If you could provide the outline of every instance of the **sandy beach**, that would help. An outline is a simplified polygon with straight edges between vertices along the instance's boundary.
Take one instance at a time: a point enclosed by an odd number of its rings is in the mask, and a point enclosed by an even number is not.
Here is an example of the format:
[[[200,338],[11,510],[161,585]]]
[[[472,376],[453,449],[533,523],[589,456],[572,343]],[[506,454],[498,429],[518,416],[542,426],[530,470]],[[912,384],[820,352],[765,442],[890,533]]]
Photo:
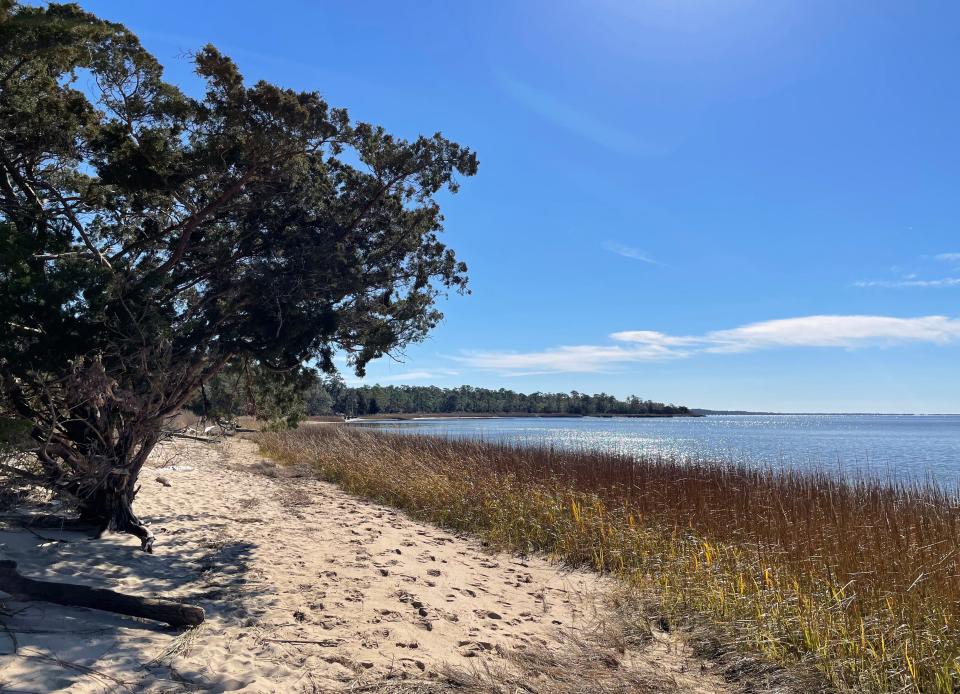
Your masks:
[[[94,540],[81,534],[5,529],[0,534],[0,552],[32,578],[77,582],[133,594],[180,599],[204,607],[208,618],[200,628],[186,631],[94,610],[3,600],[7,633],[0,632],[0,692],[221,691],[270,692],[363,691],[445,691],[457,682],[463,691],[581,691],[718,692],[735,691],[671,635],[654,631],[652,637],[637,638],[623,627],[615,609],[617,586],[588,572],[570,571],[543,559],[491,553],[478,542],[410,519],[397,511],[353,498],[336,488],[265,460],[252,442],[235,439],[216,445],[179,441],[159,446],[142,475],[137,507],[157,536],[155,555],[141,553],[133,537],[113,535]]]

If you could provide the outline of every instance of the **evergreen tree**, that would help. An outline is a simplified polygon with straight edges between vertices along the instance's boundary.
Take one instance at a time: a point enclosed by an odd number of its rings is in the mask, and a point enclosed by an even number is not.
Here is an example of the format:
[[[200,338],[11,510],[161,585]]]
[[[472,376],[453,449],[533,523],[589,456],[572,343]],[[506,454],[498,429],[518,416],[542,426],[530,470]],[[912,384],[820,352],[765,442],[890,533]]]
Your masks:
[[[76,502],[82,516],[106,528],[135,534],[149,552],[154,538],[132,510],[139,472],[161,434],[162,421],[190,401],[198,387],[229,365],[253,363],[296,380],[308,359],[332,373],[334,352],[347,353],[350,366],[361,376],[367,362],[424,336],[442,318],[434,303],[440,293],[465,287],[465,267],[439,239],[443,219],[434,195],[477,171],[476,155],[438,135],[408,141],[391,136],[382,127],[351,121],[345,110],[331,107],[316,93],[291,91],[263,81],[249,87],[233,62],[209,44],[192,57],[207,92],[195,100],[164,80],[161,67],[129,30],[69,5],[28,6],[0,0],[0,417],[13,415],[29,421],[39,454],[31,476]]]

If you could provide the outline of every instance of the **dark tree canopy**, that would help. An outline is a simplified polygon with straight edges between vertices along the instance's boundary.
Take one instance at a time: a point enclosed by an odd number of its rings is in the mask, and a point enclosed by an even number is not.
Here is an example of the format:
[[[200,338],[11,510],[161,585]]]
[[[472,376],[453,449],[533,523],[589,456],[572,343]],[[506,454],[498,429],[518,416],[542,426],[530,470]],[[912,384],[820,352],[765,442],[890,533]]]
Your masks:
[[[307,393],[326,394],[326,390],[320,387],[316,372],[311,369],[303,369],[290,372],[276,372],[266,369],[260,364],[236,363],[227,366],[213,378],[207,381],[186,405],[186,409],[204,420],[228,425],[238,423],[237,418],[242,416],[253,417],[261,422],[261,427],[271,430],[295,428],[307,414],[309,408],[316,409],[322,407],[315,398],[308,404]],[[329,378],[339,380],[336,374]]]
[[[157,440],[162,420],[187,402],[199,385],[233,362],[255,363],[260,368],[292,373],[308,359],[332,373],[334,352],[343,351],[359,375],[369,361],[422,337],[442,318],[434,303],[440,292],[465,288],[465,267],[438,238],[443,219],[434,195],[477,170],[475,154],[437,134],[407,142],[380,127],[351,121],[344,110],[330,107],[316,92],[295,92],[263,81],[248,87],[233,62],[208,45],[192,58],[207,92],[193,99],[162,79],[162,68],[125,27],[102,20],[73,5],[24,6],[0,0],[0,409],[33,422],[40,476],[111,528],[149,535],[130,510],[138,471]]]
[[[633,395],[623,401],[605,393],[591,395],[574,391],[570,393],[519,393],[505,388],[495,389],[466,386],[443,388],[435,386],[380,386],[347,387],[341,379],[333,378],[311,385],[306,392],[304,402],[307,415],[320,415],[335,413],[349,417],[368,414],[430,413],[537,414],[663,416],[689,415],[691,411],[687,407],[641,399]],[[376,411],[371,411],[371,403],[375,403]]]

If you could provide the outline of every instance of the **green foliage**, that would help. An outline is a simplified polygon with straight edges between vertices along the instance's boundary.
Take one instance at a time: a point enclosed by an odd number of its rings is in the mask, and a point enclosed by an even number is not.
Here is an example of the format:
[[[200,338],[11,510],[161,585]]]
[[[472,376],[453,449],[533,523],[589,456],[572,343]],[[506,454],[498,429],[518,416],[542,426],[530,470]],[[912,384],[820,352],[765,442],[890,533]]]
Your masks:
[[[305,411],[310,415],[329,415],[333,413],[334,397],[328,389],[322,382],[307,390],[304,396]]]
[[[348,416],[385,413],[494,413],[535,414],[610,415],[685,415],[690,413],[689,408],[640,399],[634,395],[623,401],[604,393],[589,395],[574,391],[570,393],[541,393],[525,394],[501,388],[496,390],[466,386],[445,389],[434,386],[373,386],[349,389],[342,381],[327,381],[316,385],[307,393],[308,415],[328,414],[326,411],[315,411],[309,403],[321,400],[318,392],[325,391],[332,404],[332,411]]]
[[[0,354],[50,368],[75,355],[115,351],[131,321],[148,337],[170,340],[175,357],[242,354],[289,369],[314,356],[328,372],[334,347],[346,349],[356,370],[395,346],[423,336],[441,316],[431,307],[439,285],[462,288],[464,268],[437,239],[442,216],[431,196],[445,186],[455,188],[454,173],[472,174],[477,167],[474,155],[437,135],[406,143],[367,123],[351,124],[344,110],[330,108],[316,92],[297,93],[262,82],[246,88],[235,65],[210,45],[195,54],[197,72],[209,85],[203,100],[192,100],[161,79],[162,69],[125,28],[99,20],[70,4],[42,9],[18,6],[4,13],[0,27],[2,94],[3,235],[2,320],[13,329],[4,331]],[[83,69],[96,77],[96,103],[70,86]]]
[[[369,361],[423,337],[442,318],[434,303],[444,291],[465,289],[465,265],[439,240],[443,219],[434,195],[477,171],[476,155],[437,134],[409,141],[392,136],[379,126],[351,121],[345,110],[329,106],[317,92],[296,92],[263,81],[247,86],[235,64],[210,44],[192,56],[196,72],[206,83],[205,95],[195,100],[163,80],[163,69],[128,30],[70,5],[29,6],[0,1],[0,409],[30,420],[41,446],[40,459],[53,487],[81,499],[108,496],[131,500],[139,469],[156,440],[161,422],[228,364],[257,364],[268,370],[293,373],[309,360],[332,373],[334,352],[343,352],[358,375]]]
[[[21,449],[27,447],[31,442],[30,434],[31,428],[30,422],[22,419],[0,417],[0,453],[5,451]]]
[[[213,419],[230,420],[243,415],[255,417],[271,430],[295,428],[307,413],[306,403],[303,394],[314,386],[317,380],[315,372],[308,369],[298,369],[280,372],[268,370],[261,364],[245,364],[239,363],[226,368],[205,384],[187,407],[195,414]]]

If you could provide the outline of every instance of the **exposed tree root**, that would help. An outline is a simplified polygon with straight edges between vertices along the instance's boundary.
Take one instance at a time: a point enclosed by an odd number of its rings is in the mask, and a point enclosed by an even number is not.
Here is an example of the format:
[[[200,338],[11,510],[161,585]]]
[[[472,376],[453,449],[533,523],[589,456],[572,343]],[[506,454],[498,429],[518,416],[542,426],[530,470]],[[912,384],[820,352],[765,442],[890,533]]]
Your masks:
[[[31,579],[18,574],[15,562],[3,559],[0,563],[0,589],[15,596],[33,600],[40,600],[62,605],[90,608],[163,622],[177,627],[198,625],[203,622],[205,616],[203,608],[157,598],[146,598],[127,595],[108,590],[67,583],[58,583]]]

